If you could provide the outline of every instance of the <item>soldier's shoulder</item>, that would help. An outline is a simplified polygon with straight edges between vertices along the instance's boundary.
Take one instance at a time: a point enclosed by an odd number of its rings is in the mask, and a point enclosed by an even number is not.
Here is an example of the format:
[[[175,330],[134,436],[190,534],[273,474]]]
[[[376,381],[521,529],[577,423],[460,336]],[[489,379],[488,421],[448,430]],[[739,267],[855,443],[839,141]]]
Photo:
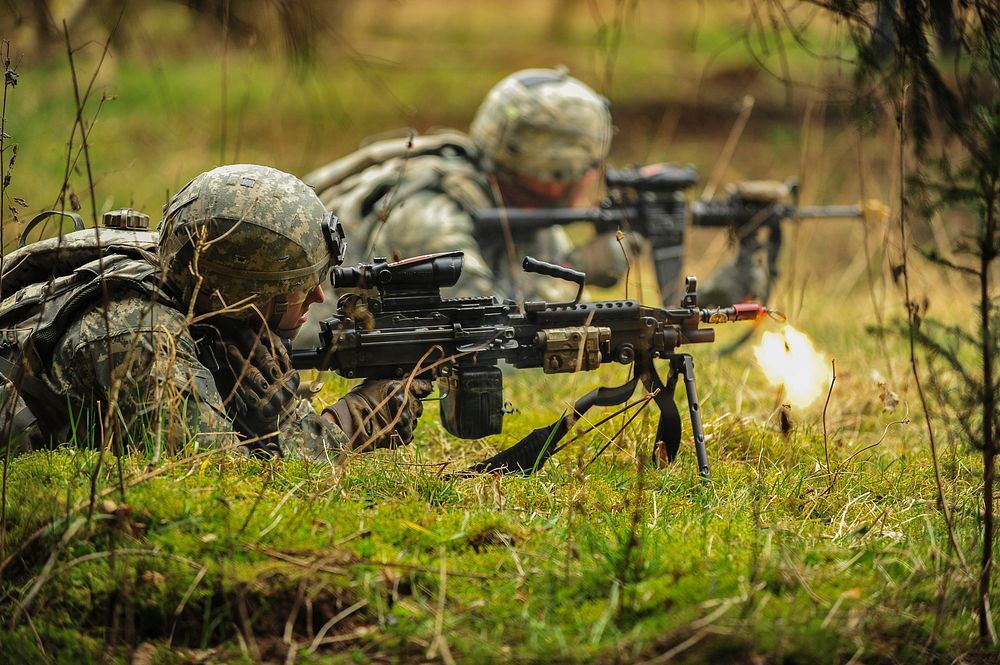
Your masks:
[[[369,138],[356,150],[325,165],[305,175],[303,180],[318,192],[334,188],[352,177],[376,167],[391,167],[399,163],[418,159],[425,160],[449,160],[457,164],[475,164],[479,159],[478,149],[468,136],[455,130],[442,130],[418,135],[413,130],[397,131]]]
[[[66,331],[63,337],[63,345],[75,348],[97,341],[134,334],[153,334],[169,336],[176,339],[189,336],[187,316],[173,306],[145,294],[124,290],[99,299],[76,315],[72,321],[67,322]]]

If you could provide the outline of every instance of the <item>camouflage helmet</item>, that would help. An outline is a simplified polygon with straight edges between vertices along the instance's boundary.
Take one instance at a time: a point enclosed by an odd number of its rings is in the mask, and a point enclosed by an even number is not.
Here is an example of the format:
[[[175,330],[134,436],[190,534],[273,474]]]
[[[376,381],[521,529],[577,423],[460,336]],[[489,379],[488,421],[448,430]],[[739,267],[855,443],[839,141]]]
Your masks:
[[[270,167],[241,164],[219,167],[195,177],[166,204],[159,230],[159,254],[166,280],[187,303],[195,297],[195,310],[201,313],[225,311],[226,316],[239,319],[252,317],[254,306],[261,311],[273,297],[285,295],[294,290],[313,287],[323,280],[331,267],[343,260],[343,235],[336,217],[326,212],[315,192],[296,177]]]
[[[469,134],[481,151],[487,168],[495,172],[524,175],[546,182],[577,182],[590,169],[600,165],[608,153],[612,128],[608,101],[582,82],[568,75],[566,69],[526,69],[510,75],[493,87],[479,108],[470,127]]]

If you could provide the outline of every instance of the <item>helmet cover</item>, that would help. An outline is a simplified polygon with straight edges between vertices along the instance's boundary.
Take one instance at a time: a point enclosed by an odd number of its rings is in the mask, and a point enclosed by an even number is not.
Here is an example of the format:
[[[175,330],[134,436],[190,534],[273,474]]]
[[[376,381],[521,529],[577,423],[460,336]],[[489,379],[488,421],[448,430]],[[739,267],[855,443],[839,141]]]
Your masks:
[[[515,73],[500,81],[489,93],[478,110],[470,127],[470,135],[481,151],[488,168],[494,171],[524,175],[546,182],[576,183],[591,169],[599,166],[608,154],[612,127],[608,101],[582,82],[568,75],[566,69],[527,69]]]
[[[342,233],[337,248],[336,218],[326,212],[315,192],[296,177],[270,167],[240,164],[219,167],[195,177],[166,204],[159,230],[159,254],[166,281],[189,303],[193,297],[196,313],[218,312],[233,318],[250,318],[256,308],[260,313],[271,299],[299,289],[311,289],[325,278],[330,268],[343,258]]]

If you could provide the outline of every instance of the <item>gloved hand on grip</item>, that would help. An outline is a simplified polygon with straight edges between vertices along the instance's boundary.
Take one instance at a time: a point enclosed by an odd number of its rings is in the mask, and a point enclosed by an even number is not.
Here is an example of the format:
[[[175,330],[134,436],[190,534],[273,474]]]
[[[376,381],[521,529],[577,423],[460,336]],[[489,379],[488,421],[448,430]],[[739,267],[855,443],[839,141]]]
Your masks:
[[[277,434],[279,422],[293,412],[297,403],[297,391],[300,381],[299,373],[293,369],[287,350],[281,339],[265,330],[259,331],[243,328],[222,332],[220,369],[214,376],[228,413],[234,420],[235,429],[245,438],[251,441],[246,445],[250,454],[269,456],[283,456]]]
[[[324,410],[324,414],[329,414],[348,437],[354,450],[363,450],[373,448],[390,448],[408,444],[413,440],[413,433],[423,409],[420,399],[431,393],[432,383],[424,379],[412,379],[407,385],[406,381],[369,379],[354,388],[345,396]]]

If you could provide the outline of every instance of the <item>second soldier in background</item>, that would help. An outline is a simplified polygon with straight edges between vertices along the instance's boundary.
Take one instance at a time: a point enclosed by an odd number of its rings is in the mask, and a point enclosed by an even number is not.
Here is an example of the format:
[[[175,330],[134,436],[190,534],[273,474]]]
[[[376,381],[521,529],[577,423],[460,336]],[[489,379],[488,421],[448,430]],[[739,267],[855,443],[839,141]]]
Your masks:
[[[612,126],[607,100],[561,69],[530,69],[517,72],[500,81],[488,94],[472,121],[468,134],[452,130],[377,141],[306,176],[305,181],[315,188],[325,206],[339,216],[350,238],[347,265],[379,256],[401,258],[441,251],[462,250],[466,258],[461,280],[446,296],[495,295],[523,300],[566,300],[576,289],[563,281],[520,273],[520,260],[526,255],[585,271],[591,284],[610,287],[625,273],[625,258],[613,232],[599,235],[576,249],[562,226],[539,229],[528,243],[485,243],[475,236],[472,211],[478,208],[509,207],[579,207],[591,204],[610,145]],[[317,345],[318,321],[333,312],[333,300],[313,307],[313,315],[296,344]]]

